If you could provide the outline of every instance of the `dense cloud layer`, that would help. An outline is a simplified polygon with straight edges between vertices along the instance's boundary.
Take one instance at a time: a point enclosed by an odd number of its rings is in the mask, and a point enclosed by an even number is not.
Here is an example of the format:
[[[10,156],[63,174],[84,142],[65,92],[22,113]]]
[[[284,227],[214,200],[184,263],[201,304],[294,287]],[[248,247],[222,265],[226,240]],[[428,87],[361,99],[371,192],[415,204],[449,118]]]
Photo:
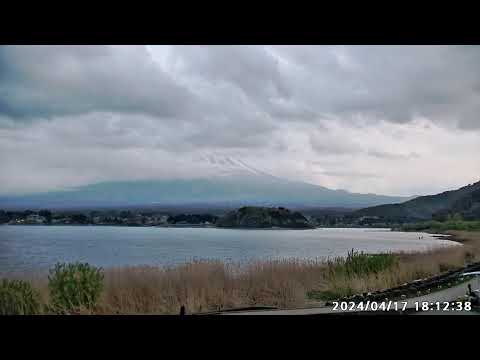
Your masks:
[[[1,193],[27,192],[60,188],[104,180],[207,176],[215,172],[207,159],[210,154],[238,159],[274,175],[355,191],[407,195],[439,191],[477,180],[480,173],[480,165],[476,157],[480,149],[479,121],[477,117],[480,112],[480,47],[473,46],[101,46],[1,46],[0,51],[0,163],[3,169],[0,175]]]

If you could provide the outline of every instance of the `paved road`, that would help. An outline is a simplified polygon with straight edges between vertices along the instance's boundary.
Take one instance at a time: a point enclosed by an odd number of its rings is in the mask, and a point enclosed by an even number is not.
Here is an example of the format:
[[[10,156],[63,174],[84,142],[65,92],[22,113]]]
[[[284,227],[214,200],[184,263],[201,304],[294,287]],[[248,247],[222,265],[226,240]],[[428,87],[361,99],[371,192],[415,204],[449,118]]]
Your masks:
[[[407,301],[406,309],[411,311],[415,309],[415,302],[449,302],[454,301],[466,294],[468,284],[471,284],[473,290],[480,289],[480,278],[478,276],[469,281],[453,287],[446,289],[422,296],[407,299],[403,300],[399,300],[399,306],[403,306],[403,302]],[[248,311],[228,312],[218,313],[218,315],[309,315],[332,314],[337,314],[346,313],[349,311],[333,311],[333,307],[317,307],[283,310],[254,310]],[[437,314],[446,314],[446,312],[434,312]]]

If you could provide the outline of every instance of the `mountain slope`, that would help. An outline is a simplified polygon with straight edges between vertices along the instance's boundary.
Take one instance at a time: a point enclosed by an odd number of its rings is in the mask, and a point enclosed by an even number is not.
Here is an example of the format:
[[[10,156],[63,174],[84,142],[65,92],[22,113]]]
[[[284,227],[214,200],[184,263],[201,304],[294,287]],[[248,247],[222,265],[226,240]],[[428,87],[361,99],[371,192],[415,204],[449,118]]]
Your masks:
[[[449,215],[460,214],[463,218],[467,220],[480,219],[480,189],[471,192],[468,196],[465,196],[455,202],[451,208],[447,211],[439,212],[435,214],[439,217]]]
[[[479,182],[460,188],[456,190],[448,191],[435,195],[423,196],[398,204],[386,204],[367,208],[359,210],[354,213],[355,216],[379,216],[393,218],[413,219],[426,220],[436,216],[450,214],[459,213],[465,216],[474,217],[480,215],[480,180]]]

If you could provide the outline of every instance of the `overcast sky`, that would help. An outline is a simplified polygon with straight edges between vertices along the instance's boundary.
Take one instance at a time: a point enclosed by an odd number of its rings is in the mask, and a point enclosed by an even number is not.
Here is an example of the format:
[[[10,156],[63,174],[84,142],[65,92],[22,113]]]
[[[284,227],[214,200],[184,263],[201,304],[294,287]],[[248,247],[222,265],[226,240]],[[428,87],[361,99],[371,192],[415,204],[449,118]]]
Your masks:
[[[475,46],[39,46],[0,46],[0,195],[58,189],[102,181],[210,176],[212,171],[207,156],[238,159],[249,165],[276,176],[357,192],[397,195],[429,194],[480,181],[480,47]]]

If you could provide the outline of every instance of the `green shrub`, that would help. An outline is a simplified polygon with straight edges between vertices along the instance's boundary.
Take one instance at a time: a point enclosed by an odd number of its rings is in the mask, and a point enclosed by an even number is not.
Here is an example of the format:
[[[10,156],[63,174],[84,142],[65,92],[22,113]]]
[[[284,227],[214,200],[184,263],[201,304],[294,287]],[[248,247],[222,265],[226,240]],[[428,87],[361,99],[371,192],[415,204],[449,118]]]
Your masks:
[[[11,280],[3,279],[0,285],[0,315],[34,315],[40,313],[40,306],[39,297],[37,293],[28,282],[17,280]]]
[[[49,281],[48,287],[49,287],[51,303],[51,311],[58,313],[69,313],[76,312],[83,308],[91,310],[95,305],[100,295],[103,288],[103,274],[101,268],[97,268],[86,263],[75,263],[71,264],[57,263],[54,268],[50,270]]]
[[[391,254],[366,254],[362,252],[355,251],[352,249],[348,254],[346,258],[340,257],[335,258],[327,262],[330,276],[335,277],[339,277],[350,278],[370,274],[376,274],[393,266],[397,263],[397,259],[395,255]]]

